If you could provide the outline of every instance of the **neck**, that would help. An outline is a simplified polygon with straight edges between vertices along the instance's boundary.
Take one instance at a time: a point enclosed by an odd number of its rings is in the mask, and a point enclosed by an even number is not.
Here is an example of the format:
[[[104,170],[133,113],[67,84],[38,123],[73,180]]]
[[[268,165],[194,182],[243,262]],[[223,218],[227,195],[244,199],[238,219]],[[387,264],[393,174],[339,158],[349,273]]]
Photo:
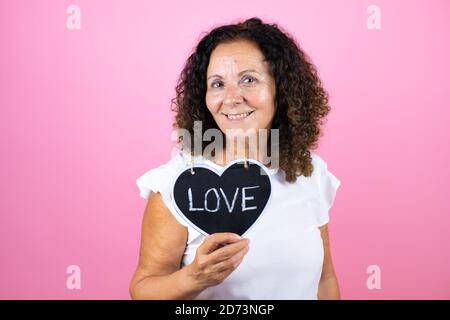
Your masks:
[[[243,144],[236,145],[232,139],[231,141],[227,140],[226,147],[222,149],[217,149],[213,161],[218,164],[223,166],[227,165],[231,161],[242,158],[250,159],[254,159],[264,164],[264,160],[267,156],[267,143],[256,143],[256,147],[252,145],[251,147],[247,141]],[[271,165],[265,164],[268,168]]]

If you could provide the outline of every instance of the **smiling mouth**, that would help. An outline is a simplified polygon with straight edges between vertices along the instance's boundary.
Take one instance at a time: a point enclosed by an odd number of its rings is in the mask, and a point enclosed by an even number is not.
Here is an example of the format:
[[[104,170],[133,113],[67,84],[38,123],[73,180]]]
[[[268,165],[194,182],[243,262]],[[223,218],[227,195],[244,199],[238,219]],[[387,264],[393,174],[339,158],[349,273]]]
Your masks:
[[[247,112],[238,114],[222,114],[228,119],[234,121],[238,121],[246,118],[254,112],[255,111],[251,111]]]

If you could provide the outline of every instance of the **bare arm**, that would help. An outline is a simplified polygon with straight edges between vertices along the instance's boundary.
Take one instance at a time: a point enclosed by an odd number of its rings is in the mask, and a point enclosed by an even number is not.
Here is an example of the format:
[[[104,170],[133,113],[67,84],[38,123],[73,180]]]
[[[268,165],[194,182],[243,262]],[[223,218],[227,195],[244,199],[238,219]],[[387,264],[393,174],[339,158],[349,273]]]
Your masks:
[[[324,248],[324,259],[322,273],[321,278],[319,284],[318,295],[318,299],[323,300],[333,300],[340,299],[340,292],[338,283],[331,257],[330,243],[329,238],[328,227],[328,223],[326,225],[319,227],[320,230]]]
[[[149,200],[144,214],[139,262],[130,284],[130,295],[132,299],[193,299],[207,288],[221,283],[239,266],[249,249],[249,241],[229,232],[216,233],[208,236],[197,249],[194,261],[190,264],[181,268],[181,260],[185,250],[188,234],[188,230],[175,219],[163,202],[160,193],[155,193]]]
[[[195,283],[190,281],[186,274],[189,268],[184,268],[180,269],[181,261],[186,245],[188,233],[187,228],[181,225],[172,215],[164,204],[160,193],[152,193],[149,199],[146,207],[142,224],[141,245],[138,265],[130,284],[130,295],[132,299],[192,299],[200,293],[203,289],[197,287]]]

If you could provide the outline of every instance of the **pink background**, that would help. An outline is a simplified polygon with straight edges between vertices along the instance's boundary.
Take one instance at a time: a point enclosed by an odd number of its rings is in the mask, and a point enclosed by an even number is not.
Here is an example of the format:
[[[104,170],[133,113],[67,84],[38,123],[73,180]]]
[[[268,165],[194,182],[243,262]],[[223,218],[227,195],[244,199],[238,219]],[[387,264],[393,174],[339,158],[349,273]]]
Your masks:
[[[200,1],[2,1],[0,5],[0,171],[0,299],[128,299],[128,285],[138,259],[141,219],[146,203],[140,196],[134,180],[148,170],[169,160],[172,146],[170,139],[172,115],[169,109],[177,76],[200,35],[215,26],[254,16],[278,23],[293,34],[313,60],[330,95],[332,110],[318,152],[327,162],[330,169],[342,182],[331,212],[330,232],[333,257],[344,299],[450,299],[450,203],[448,194],[449,170],[450,83],[448,79],[450,50],[450,1],[421,1],[316,1],[232,1],[222,2]],[[81,290],[66,289],[66,267],[73,264],[81,267]],[[81,7],[81,30],[68,30],[66,8],[73,3]],[[381,7],[381,30],[368,30],[366,9],[371,3]],[[381,269],[381,289],[369,290],[366,285],[368,265],[378,265]]]

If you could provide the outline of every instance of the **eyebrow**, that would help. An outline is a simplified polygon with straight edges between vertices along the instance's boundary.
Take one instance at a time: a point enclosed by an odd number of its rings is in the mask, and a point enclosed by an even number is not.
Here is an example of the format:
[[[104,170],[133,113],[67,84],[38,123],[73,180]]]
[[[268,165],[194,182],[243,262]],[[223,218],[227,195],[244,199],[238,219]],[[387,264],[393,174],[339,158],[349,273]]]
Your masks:
[[[238,76],[242,75],[243,73],[250,72],[255,72],[259,74],[260,74],[257,70],[251,69],[247,69],[245,70],[244,70],[240,72],[239,72]],[[217,75],[212,75],[207,78],[208,79],[212,78],[213,77],[217,77],[222,78],[222,76],[215,74]]]

